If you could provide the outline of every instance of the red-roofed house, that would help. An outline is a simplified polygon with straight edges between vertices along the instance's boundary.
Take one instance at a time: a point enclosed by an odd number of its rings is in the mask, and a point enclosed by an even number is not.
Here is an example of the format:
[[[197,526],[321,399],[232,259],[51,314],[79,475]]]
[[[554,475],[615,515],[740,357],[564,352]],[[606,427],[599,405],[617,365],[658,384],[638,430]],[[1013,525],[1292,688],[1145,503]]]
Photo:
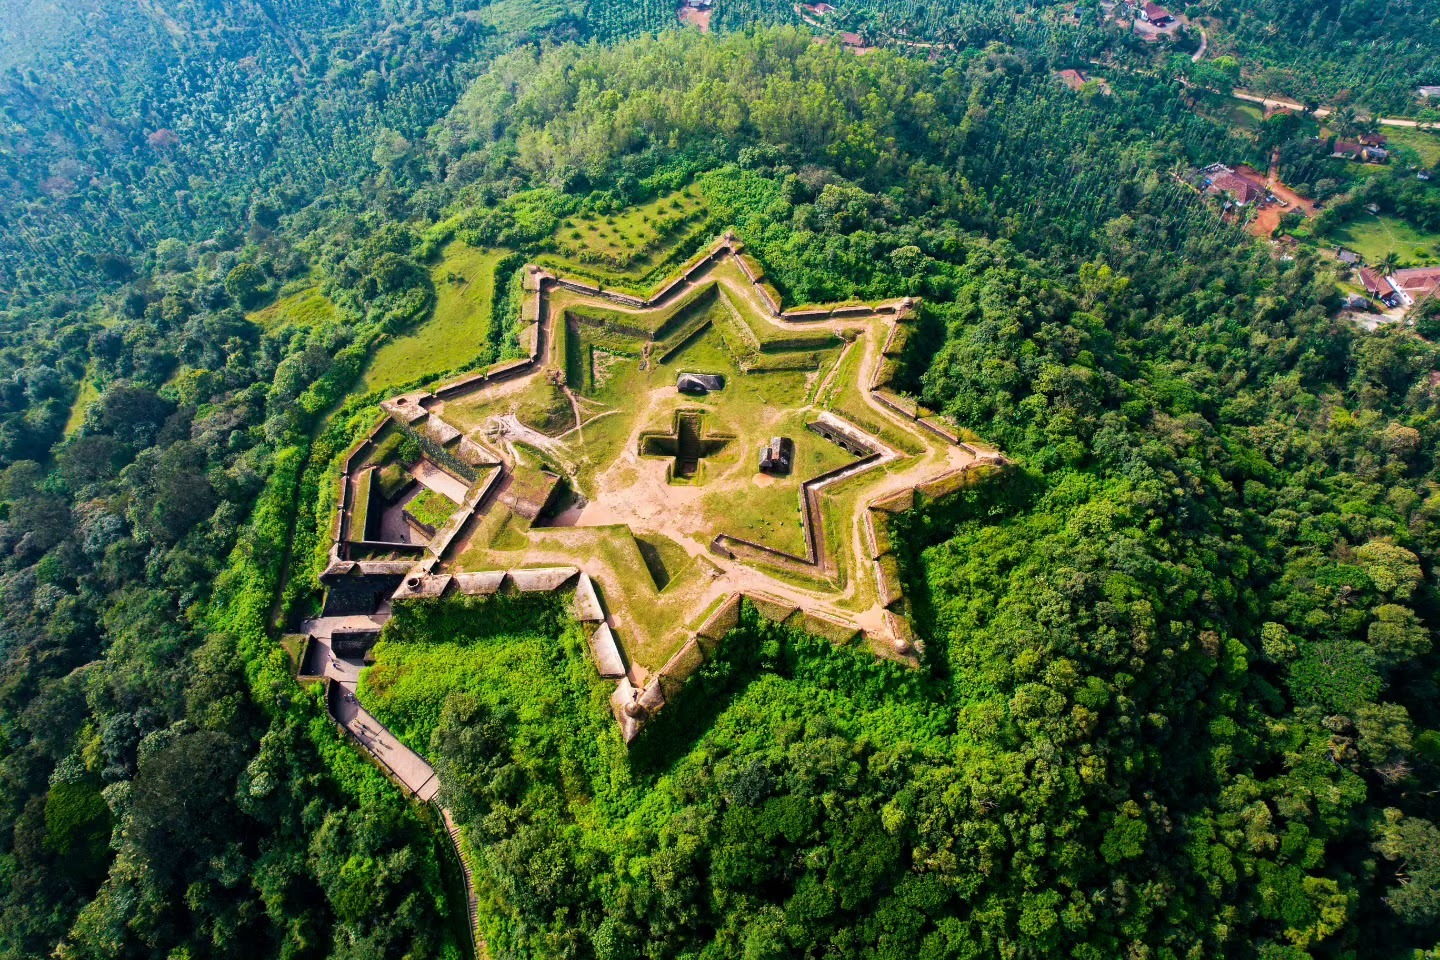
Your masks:
[[[1079,70],[1071,69],[1060,70],[1057,77],[1061,82],[1072,90],[1079,91],[1084,86],[1087,81],[1085,74]]]
[[[1337,139],[1334,144],[1332,156],[1365,162],[1384,163],[1388,158],[1388,151],[1381,146],[1368,146],[1362,143]]]
[[[1390,281],[1371,268],[1362,267],[1360,271],[1360,278],[1363,286],[1367,293],[1390,306],[1397,306],[1400,302],[1398,294]]]
[[[844,45],[848,47],[864,47],[864,40],[859,34],[847,31],[838,34],[839,38]]]
[[[1139,18],[1158,27],[1167,25],[1173,21],[1173,17],[1168,10],[1149,0],[1145,0],[1139,7]]]
[[[1249,181],[1228,168],[1224,168],[1213,176],[1209,183],[1209,190],[1214,193],[1227,195],[1236,206],[1245,206],[1264,198],[1264,191]]]
[[[1427,267],[1423,268],[1410,268],[1395,271],[1390,280],[1406,304],[1415,304],[1440,292],[1440,267]]]

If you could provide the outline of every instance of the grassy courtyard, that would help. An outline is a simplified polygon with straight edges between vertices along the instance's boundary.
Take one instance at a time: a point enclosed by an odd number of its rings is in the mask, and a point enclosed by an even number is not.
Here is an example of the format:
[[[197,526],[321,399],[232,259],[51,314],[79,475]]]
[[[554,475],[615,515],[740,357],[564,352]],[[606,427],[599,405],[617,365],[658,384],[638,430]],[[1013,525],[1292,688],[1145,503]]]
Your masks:
[[[432,490],[424,489],[406,505],[406,509],[416,520],[433,528],[437,528],[443,525],[457,509],[458,505],[447,497]]]

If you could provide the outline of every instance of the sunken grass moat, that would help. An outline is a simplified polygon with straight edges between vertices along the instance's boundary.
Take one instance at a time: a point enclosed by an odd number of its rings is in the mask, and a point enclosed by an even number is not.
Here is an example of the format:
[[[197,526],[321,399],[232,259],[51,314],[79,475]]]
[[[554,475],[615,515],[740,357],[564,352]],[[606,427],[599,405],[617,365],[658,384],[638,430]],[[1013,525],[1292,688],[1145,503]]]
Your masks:
[[[614,681],[612,708],[627,743],[674,697],[738,619],[741,604],[839,643],[862,643],[879,656],[918,664],[924,648],[912,631],[890,534],[890,517],[1004,470],[1005,458],[891,389],[899,356],[914,326],[915,302],[908,300],[783,308],[760,267],[727,232],[646,297],[604,289],[553,262],[523,268],[522,358],[381,402],[374,428],[343,457],[325,586],[325,614],[311,625],[321,635],[354,628],[374,640],[396,604],[532,592],[571,591],[574,613],[600,676]]]

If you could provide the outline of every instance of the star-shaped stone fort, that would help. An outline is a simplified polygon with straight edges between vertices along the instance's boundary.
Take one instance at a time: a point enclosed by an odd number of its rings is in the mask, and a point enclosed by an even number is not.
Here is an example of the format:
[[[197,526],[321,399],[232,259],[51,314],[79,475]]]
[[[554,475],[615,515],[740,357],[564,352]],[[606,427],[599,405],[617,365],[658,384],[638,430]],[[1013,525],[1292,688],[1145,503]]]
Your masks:
[[[522,341],[529,356],[381,403],[386,416],[345,456],[326,583],[326,615],[369,614],[389,604],[519,590],[574,589],[575,608],[601,675],[616,681],[612,702],[627,742],[674,696],[737,619],[742,598],[766,615],[840,642],[865,641],[877,655],[915,664],[924,653],[909,626],[888,524],[891,515],[912,508],[917,496],[936,497],[955,491],[1005,461],[891,389],[891,379],[915,318],[912,300],[781,309],[778,296],[733,234],[726,234],[647,300],[526,267]]]

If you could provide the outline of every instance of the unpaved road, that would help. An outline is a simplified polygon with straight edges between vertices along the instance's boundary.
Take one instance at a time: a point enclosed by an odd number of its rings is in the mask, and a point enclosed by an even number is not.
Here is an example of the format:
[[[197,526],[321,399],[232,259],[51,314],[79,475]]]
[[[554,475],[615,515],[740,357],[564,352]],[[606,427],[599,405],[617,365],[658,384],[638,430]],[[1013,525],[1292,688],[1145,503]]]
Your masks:
[[[1334,113],[1333,107],[1318,106],[1312,111],[1308,111],[1304,104],[1285,98],[1266,97],[1250,93],[1239,88],[1235,88],[1229,93],[1233,98],[1262,105],[1268,109],[1286,109],[1303,114],[1307,112],[1320,120]],[[1440,124],[1427,122],[1422,122],[1406,118],[1397,118],[1379,117],[1374,119],[1381,125],[1432,130],[1440,129]],[[1357,114],[1357,119],[1367,120],[1372,118]]]

